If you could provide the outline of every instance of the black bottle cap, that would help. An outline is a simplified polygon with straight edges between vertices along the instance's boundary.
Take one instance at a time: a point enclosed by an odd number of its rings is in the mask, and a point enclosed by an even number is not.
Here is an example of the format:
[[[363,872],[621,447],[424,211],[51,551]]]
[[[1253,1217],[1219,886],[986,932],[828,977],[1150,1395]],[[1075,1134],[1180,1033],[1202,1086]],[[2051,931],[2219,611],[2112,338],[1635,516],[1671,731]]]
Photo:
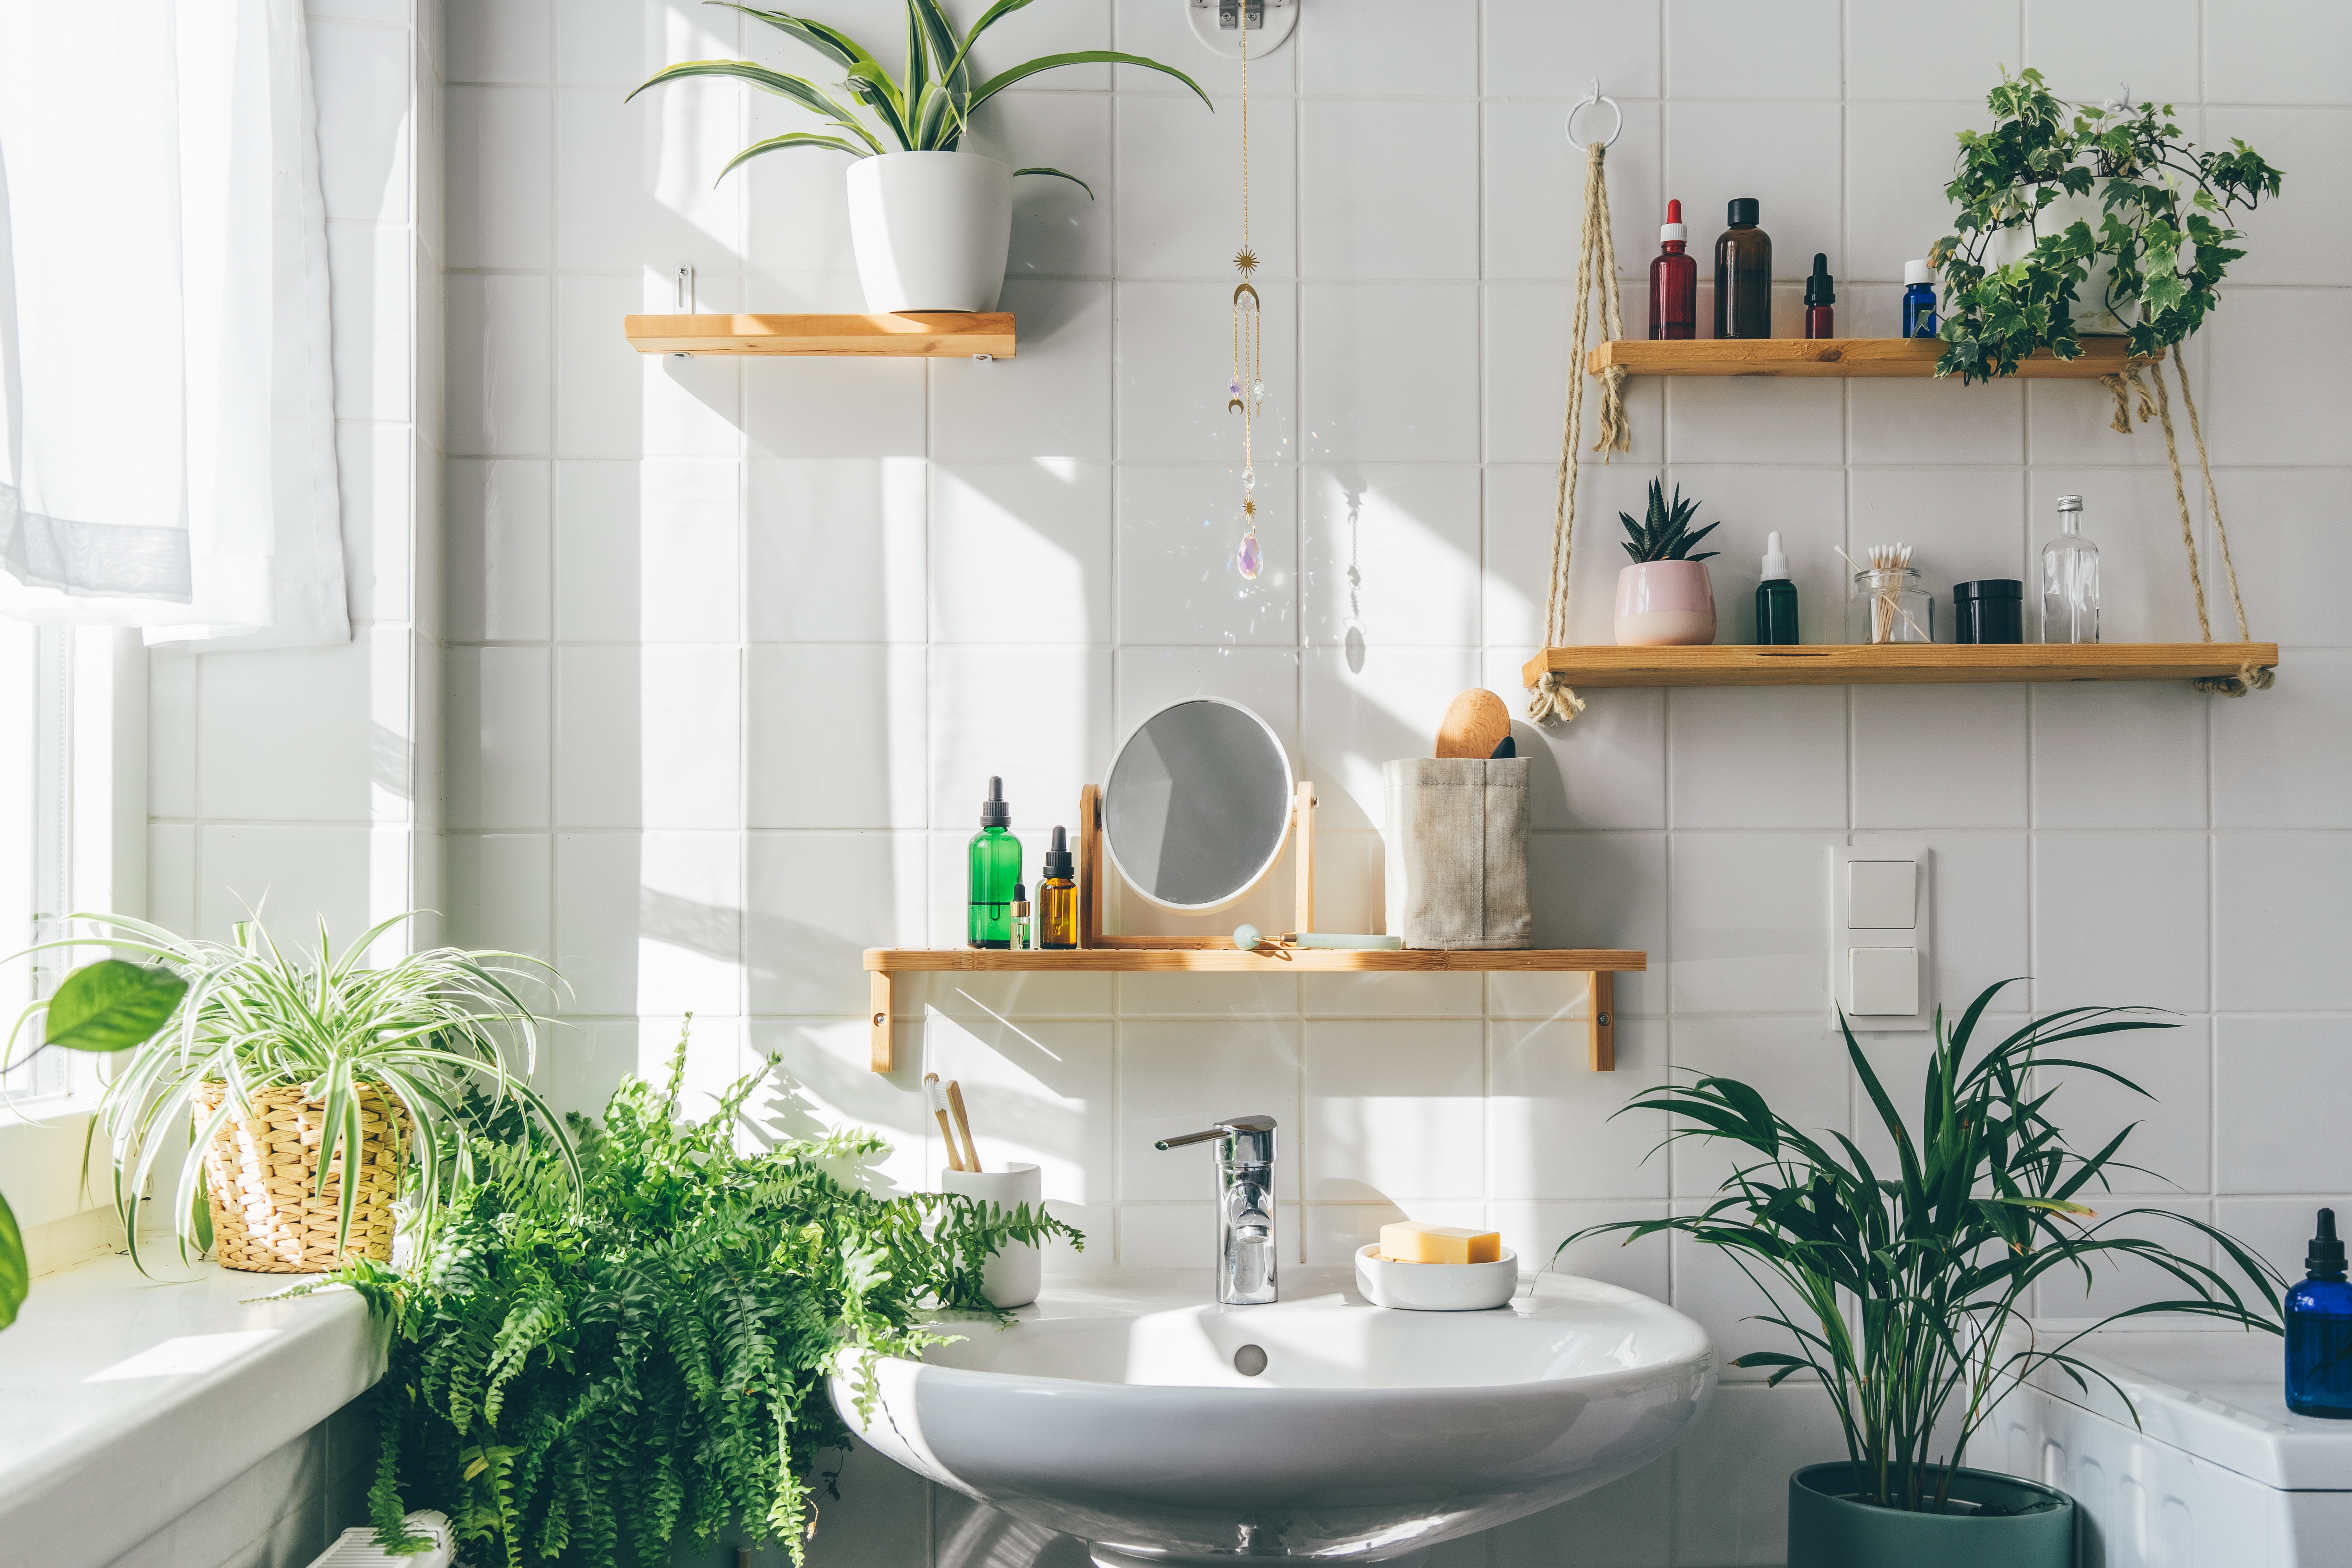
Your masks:
[[[1962,600],[2022,599],[2022,585],[2020,580],[1995,579],[1960,583],[1954,585],[1952,595],[1956,603]]]
[[[1826,253],[1816,253],[1813,260],[1812,270],[1806,282],[1804,302],[1809,306],[1827,306],[1834,303],[1833,278],[1828,270]]]
[[[989,794],[982,807],[981,825],[982,828],[1008,826],[1010,822],[1009,805],[1003,796],[1001,777],[992,775],[989,782]]]
[[[1051,846],[1045,856],[1043,865],[1043,876],[1049,879],[1067,879],[1073,877],[1074,866],[1072,855],[1067,847],[1066,827],[1057,825],[1052,831]]]
[[[1732,198],[1727,205],[1727,222],[1733,226],[1754,226],[1759,222],[1759,203],[1756,197]]]
[[[1011,901],[1016,904],[1021,904],[1028,901],[1025,885],[1020,882],[1015,882]]]
[[[2335,1211],[2329,1208],[2320,1208],[2317,1214],[2317,1233],[2309,1244],[2306,1258],[2306,1270],[2313,1275],[2326,1274],[2342,1276],[2347,1272],[2347,1254],[2345,1243],[2336,1237]]]

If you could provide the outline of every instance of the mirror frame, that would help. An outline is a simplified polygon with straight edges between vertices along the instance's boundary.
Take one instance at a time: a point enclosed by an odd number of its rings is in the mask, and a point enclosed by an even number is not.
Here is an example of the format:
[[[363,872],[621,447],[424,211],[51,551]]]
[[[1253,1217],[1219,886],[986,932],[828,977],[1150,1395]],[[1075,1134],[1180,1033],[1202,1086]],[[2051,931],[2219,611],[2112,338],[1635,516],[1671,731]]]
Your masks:
[[[1255,889],[1275,868],[1290,842],[1297,822],[1296,798],[1299,781],[1280,736],[1256,710],[1231,699],[1203,694],[1178,699],[1162,705],[1129,730],[1113,754],[1101,790],[1102,829],[1100,837],[1104,857],[1118,874],[1123,886],[1154,907],[1187,914],[1206,914],[1230,906]],[[1197,703],[1214,703],[1232,708],[1247,716],[1259,727],[1281,761],[1286,782],[1286,798],[1283,830],[1272,850],[1243,885],[1224,898],[1210,903],[1184,904],[1167,901],[1146,889],[1120,861],[1109,830],[1110,781],[1126,752],[1139,734],[1160,717],[1178,708]]]

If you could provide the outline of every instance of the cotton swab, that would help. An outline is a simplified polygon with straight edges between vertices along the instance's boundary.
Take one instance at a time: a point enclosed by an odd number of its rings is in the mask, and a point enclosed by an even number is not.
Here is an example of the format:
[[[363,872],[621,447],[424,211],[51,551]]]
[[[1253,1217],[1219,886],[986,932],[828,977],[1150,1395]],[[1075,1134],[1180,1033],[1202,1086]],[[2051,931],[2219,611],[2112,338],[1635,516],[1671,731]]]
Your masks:
[[[958,1152],[954,1133],[950,1123],[950,1103],[947,1093],[936,1072],[924,1075],[923,1090],[926,1106],[937,1120],[942,1138],[947,1162],[950,1168],[960,1172],[967,1169]]]
[[[972,1138],[959,1082],[949,1079],[944,1090],[953,1115],[955,1125],[961,1135],[967,1169],[977,1173],[982,1169]]]

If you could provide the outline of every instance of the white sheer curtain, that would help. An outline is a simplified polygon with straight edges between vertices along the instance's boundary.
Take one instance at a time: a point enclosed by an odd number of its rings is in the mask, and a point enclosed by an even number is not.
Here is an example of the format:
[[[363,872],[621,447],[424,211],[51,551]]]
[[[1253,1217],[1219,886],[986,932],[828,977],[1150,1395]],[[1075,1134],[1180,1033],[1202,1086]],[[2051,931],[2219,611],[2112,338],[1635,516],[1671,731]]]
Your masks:
[[[26,620],[140,626],[149,642],[203,639],[208,647],[287,647],[349,640],[335,466],[325,231],[301,0],[0,0],[0,614]]]

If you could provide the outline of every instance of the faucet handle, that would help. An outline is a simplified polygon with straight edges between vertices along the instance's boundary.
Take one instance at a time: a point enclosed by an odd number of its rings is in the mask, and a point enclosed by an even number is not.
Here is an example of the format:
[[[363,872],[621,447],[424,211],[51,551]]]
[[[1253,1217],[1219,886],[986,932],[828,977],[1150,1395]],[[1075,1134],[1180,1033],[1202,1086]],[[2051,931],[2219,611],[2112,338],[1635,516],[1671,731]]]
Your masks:
[[[1157,1141],[1154,1147],[1163,1151],[1189,1144],[1214,1140],[1230,1140],[1236,1156],[1244,1163],[1268,1163],[1274,1159],[1274,1133],[1277,1125],[1274,1118],[1262,1113],[1227,1118],[1207,1131]]]

